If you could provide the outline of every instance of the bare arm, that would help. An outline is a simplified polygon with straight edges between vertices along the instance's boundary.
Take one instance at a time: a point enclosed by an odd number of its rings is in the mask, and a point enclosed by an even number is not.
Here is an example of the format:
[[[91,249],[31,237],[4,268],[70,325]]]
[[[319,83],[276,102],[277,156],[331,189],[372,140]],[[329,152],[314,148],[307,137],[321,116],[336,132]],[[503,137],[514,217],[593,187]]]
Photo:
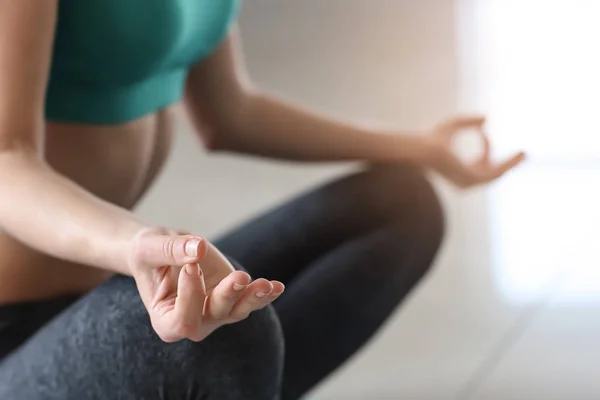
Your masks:
[[[127,248],[133,236],[146,226],[128,212],[101,200],[51,169],[42,157],[44,141],[44,124],[43,108],[57,12],[57,0],[0,0],[0,228],[33,248],[59,258],[127,273]]]
[[[415,135],[369,129],[333,120],[269,96],[254,88],[247,77],[240,51],[237,32],[233,32],[212,56],[195,67],[189,76],[186,96],[189,113],[207,147],[219,151],[230,151],[298,161],[325,161],[364,160],[374,162],[409,162],[434,170],[459,187],[466,187],[490,182],[500,177],[524,161],[524,153],[519,152],[499,163],[491,162],[489,141],[483,130],[485,120],[483,116],[461,116],[452,118],[437,124],[421,135]],[[466,129],[476,129],[480,134],[484,150],[479,160],[473,164],[466,164],[453,152],[453,138]]]
[[[301,161],[328,161],[359,160],[382,161],[410,159],[423,150],[422,138],[411,135],[393,134],[361,127],[328,118],[271,96],[254,88],[246,75],[240,49],[238,35],[235,31],[212,56],[195,67],[190,75],[187,90],[187,102],[192,118],[196,123],[207,146],[218,151],[231,151],[269,157]]]

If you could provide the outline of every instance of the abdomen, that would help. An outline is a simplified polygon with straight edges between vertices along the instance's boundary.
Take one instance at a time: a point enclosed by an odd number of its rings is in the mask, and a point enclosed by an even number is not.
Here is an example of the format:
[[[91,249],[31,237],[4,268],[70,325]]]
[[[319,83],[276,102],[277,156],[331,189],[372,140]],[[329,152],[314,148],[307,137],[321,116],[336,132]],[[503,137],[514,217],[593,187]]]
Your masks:
[[[56,171],[66,176],[99,197],[125,208],[132,208],[159,171],[167,156],[170,139],[174,126],[175,110],[170,108],[127,124],[108,127],[52,123],[47,125],[47,160]],[[48,298],[67,294],[84,293],[111,276],[110,272],[57,260],[29,248],[0,232],[0,303]]]

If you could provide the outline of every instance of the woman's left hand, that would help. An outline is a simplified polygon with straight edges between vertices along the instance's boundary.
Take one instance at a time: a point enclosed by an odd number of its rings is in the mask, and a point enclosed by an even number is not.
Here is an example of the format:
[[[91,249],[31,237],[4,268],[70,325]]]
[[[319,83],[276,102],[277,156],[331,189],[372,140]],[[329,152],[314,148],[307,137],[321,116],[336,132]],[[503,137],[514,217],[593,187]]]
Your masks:
[[[459,117],[451,119],[437,125],[427,136],[420,138],[423,150],[420,154],[418,162],[426,167],[431,169],[438,173],[460,188],[465,188],[488,183],[497,179],[523,162],[525,158],[524,152],[519,152],[499,163],[492,162],[490,158],[491,149],[489,139],[483,129],[485,121],[485,117]],[[453,141],[457,135],[466,130],[475,130],[482,140],[483,147],[482,154],[473,164],[462,161],[453,149]]]

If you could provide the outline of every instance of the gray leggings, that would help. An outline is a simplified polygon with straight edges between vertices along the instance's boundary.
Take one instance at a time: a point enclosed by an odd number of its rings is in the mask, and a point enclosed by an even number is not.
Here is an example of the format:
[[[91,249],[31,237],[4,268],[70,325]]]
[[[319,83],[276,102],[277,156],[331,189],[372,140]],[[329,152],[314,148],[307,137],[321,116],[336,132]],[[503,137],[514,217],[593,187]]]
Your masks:
[[[153,332],[132,278],[116,276],[83,297],[0,306],[0,400],[108,400],[159,399],[254,400],[297,399],[326,377],[365,344],[429,269],[443,236],[443,216],[438,199],[428,181],[418,169],[406,166],[380,166],[371,168],[323,186],[258,218],[214,242],[222,251],[238,261],[253,275],[280,280],[287,286],[286,292],[273,306],[253,313],[246,321],[222,327],[200,343],[185,341],[172,344],[163,343]]]

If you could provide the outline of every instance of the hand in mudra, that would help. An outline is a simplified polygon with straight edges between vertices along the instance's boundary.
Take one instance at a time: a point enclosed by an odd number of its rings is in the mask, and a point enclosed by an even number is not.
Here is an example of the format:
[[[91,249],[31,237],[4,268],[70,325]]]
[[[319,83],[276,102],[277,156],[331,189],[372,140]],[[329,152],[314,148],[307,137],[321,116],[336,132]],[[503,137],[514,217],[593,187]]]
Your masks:
[[[275,300],[284,291],[284,286],[281,282],[268,280],[261,278],[251,282],[250,276],[242,271],[236,271],[231,264],[212,244],[198,236],[157,229],[143,231],[137,235],[132,244],[130,262],[130,268],[143,301],[148,311],[154,329],[161,339],[167,342],[174,342],[186,338],[195,341],[201,341],[220,326],[243,320],[252,312],[262,308]]]
[[[522,152],[518,152],[497,164],[491,160],[490,140],[484,131],[485,118],[480,116],[474,117],[457,117],[438,124],[423,139],[425,143],[425,165],[429,167],[457,186],[463,188],[484,184],[494,181],[513,169],[524,161],[526,155]],[[482,142],[482,155],[473,163],[466,163],[456,154],[453,148],[453,140],[464,131],[473,129],[476,131]]]

